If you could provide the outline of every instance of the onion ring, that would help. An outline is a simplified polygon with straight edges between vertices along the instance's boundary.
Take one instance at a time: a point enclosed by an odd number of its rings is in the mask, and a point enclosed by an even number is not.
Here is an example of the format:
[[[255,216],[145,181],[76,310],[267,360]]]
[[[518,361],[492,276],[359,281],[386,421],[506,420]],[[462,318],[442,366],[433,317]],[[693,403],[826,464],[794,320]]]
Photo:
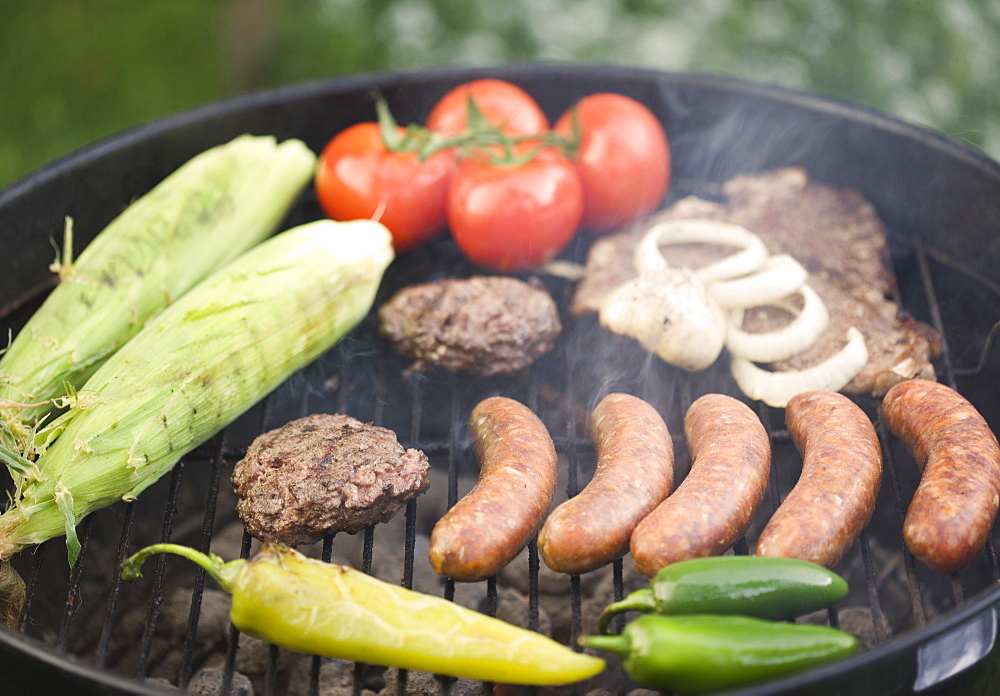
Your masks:
[[[726,340],[726,347],[733,355],[752,362],[769,363],[787,359],[811,347],[829,325],[829,314],[824,302],[809,285],[805,284],[798,289],[804,300],[802,309],[797,311],[797,316],[788,324],[776,330],[764,332],[747,332],[741,328],[744,311],[741,309],[728,312],[728,324]]]
[[[731,372],[738,386],[748,398],[762,401],[769,406],[783,408],[793,396],[801,392],[813,390],[838,391],[854,378],[867,362],[869,353],[864,338],[858,329],[851,327],[847,332],[847,343],[840,351],[821,363],[801,370],[796,370],[769,372],[758,367],[745,358],[731,356]]]
[[[707,284],[722,280],[734,278],[752,273],[761,268],[768,257],[768,251],[760,238],[742,226],[721,221],[705,219],[674,219],[660,222],[652,226],[638,243],[634,256],[634,266],[639,273],[666,270],[670,266],[660,250],[660,244],[701,243],[739,247],[740,251],[697,269],[689,269],[698,279]]]
[[[786,254],[777,254],[767,258],[761,268],[751,274],[710,283],[708,287],[710,293],[723,309],[752,307],[772,304],[778,300],[796,292],[807,282],[809,273],[796,259]]]

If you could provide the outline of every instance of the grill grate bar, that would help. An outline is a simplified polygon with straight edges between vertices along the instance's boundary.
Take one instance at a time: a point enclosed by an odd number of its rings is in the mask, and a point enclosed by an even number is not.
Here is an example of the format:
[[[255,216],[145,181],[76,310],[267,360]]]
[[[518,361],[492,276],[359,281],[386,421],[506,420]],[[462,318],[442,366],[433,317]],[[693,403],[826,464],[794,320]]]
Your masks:
[[[26,585],[26,595],[24,604],[18,626],[19,631],[24,632],[28,625],[34,599],[41,576],[41,569],[49,544],[42,544],[37,550],[34,555],[34,562],[31,574]]]
[[[540,626],[540,592],[539,583],[540,561],[537,544],[533,542],[528,545],[528,567],[529,571],[528,584],[528,627],[534,630],[538,630]]]
[[[883,486],[887,478],[890,486],[895,514],[899,527],[901,531],[905,517],[905,507],[900,485],[893,449],[889,446],[890,436],[884,423],[880,421],[876,424],[883,449]],[[903,558],[906,583],[910,599],[913,614],[917,627],[925,626],[926,618],[921,591],[921,585],[917,578],[914,558],[904,544],[902,554]]]
[[[941,339],[941,351],[940,360],[944,368],[947,383],[951,388],[956,388],[955,377],[950,348],[937,293],[934,284],[926,251],[921,239],[915,238],[913,244],[921,283],[927,302],[932,325],[939,331]]]
[[[417,499],[407,502],[405,513],[404,560],[402,583],[404,587],[412,589],[415,558],[416,532]],[[421,434],[423,392],[421,379],[410,379],[411,399],[409,443],[411,447],[416,447],[415,443],[419,443]]]
[[[158,618],[159,610],[163,600],[163,587],[166,559],[164,555],[157,555],[155,567],[153,585],[149,601],[145,624],[140,645],[140,653],[136,676],[140,680],[144,679],[148,674],[150,656],[155,629]],[[170,541],[174,521],[177,511],[177,499],[184,468],[183,460],[174,467],[171,473],[169,493],[162,527],[161,538],[165,543]]]
[[[413,582],[415,558],[416,532],[417,506],[416,500],[409,500],[405,508],[404,557],[403,575],[401,581],[402,586],[409,589],[413,589]]]
[[[95,662],[98,667],[105,667],[116,614],[117,605],[121,591],[122,581],[120,570],[123,562],[127,555],[130,539],[135,517],[136,501],[130,501],[126,506],[118,548],[116,554],[116,569],[112,577],[112,584],[105,613],[105,618],[98,644],[97,656]]]
[[[448,434],[447,462],[448,476],[447,505],[449,509],[458,501],[458,487],[459,459],[461,452],[461,439],[462,415],[459,407],[460,401],[460,392],[457,378],[451,377],[451,392]],[[454,599],[456,587],[455,581],[450,578],[445,579],[443,596],[450,601]]]
[[[579,399],[576,389],[577,380],[573,374],[567,374],[564,384],[564,391],[569,407],[566,414],[564,431],[565,447],[561,448],[567,461],[567,472],[566,493],[568,498],[572,498],[579,493],[582,488],[580,481],[580,451],[577,416],[574,409]],[[580,576],[572,573],[570,580],[571,634],[570,645],[576,645],[582,624],[582,598]],[[530,609],[537,614],[537,606],[540,602],[538,577],[540,566],[537,560],[537,542],[533,540],[529,548],[536,558],[535,562],[529,564]],[[565,343],[567,353],[563,362],[569,366],[573,365],[569,342]],[[529,408],[536,412],[537,389],[532,392]],[[531,379],[531,385],[537,384],[539,379]]]
[[[1000,320],[992,326],[987,335],[979,357],[975,366],[968,368],[953,368],[953,374],[957,377],[963,377],[974,376],[984,372],[995,348],[1000,342],[996,340],[1000,333]]]
[[[582,621],[582,598],[580,576],[576,574],[570,575],[571,599],[571,644],[575,646],[581,633]]]
[[[265,670],[265,694],[272,695],[278,693],[277,683],[278,675],[278,668],[281,650],[277,645],[269,645],[268,649],[267,666]],[[230,682],[227,682],[224,688],[220,689],[219,693],[226,694],[230,693]],[[232,679],[231,672],[228,678]]]
[[[239,646],[241,632],[230,623],[228,644],[219,693],[224,694],[230,693],[235,669],[236,656]],[[265,694],[273,694],[275,681],[277,658],[277,646],[272,646],[269,655],[268,665],[265,676],[266,683]],[[242,538],[240,557],[245,559],[249,557],[253,538],[244,530]]]
[[[310,696],[318,696],[319,692],[320,678],[320,672],[322,664],[322,657],[313,655],[310,666],[309,683],[308,687]],[[321,560],[328,563],[331,561],[333,553],[333,542],[335,535],[331,534],[325,536],[322,543]]]
[[[67,652],[72,624],[79,608],[80,596],[80,586],[86,559],[92,523],[92,518],[88,517],[78,526],[78,536],[81,547],[76,562],[71,570],[64,613],[57,641],[57,648],[62,655]]]
[[[193,661],[195,642],[201,611],[201,606],[207,572],[199,566],[196,568],[187,631],[178,681],[178,686],[185,690],[193,673]],[[206,502],[206,508],[199,550],[205,553],[209,552],[212,539],[220,485],[221,476],[225,461],[223,456],[227,438],[225,431],[218,438],[217,450],[211,462],[212,472]]]
[[[860,535],[862,560],[866,581],[865,585],[868,605],[871,612],[876,644],[881,645],[887,641],[887,623],[881,605],[878,592],[878,584],[874,566],[868,531],[866,528]]]
[[[624,562],[620,559],[616,559],[612,565],[613,600],[617,602],[624,598]],[[620,633],[625,624],[625,616],[620,612],[613,620],[613,631]]]

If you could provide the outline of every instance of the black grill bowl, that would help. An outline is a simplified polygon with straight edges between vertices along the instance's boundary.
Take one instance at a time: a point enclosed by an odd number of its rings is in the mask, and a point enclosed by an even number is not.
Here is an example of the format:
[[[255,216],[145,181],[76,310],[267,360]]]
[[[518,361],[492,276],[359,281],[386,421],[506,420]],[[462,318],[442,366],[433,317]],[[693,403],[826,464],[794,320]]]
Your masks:
[[[998,362],[992,339],[1000,318],[1000,165],[957,142],[857,105],[741,80],[605,66],[518,65],[484,69],[447,69],[368,75],[304,84],[227,101],[136,128],[62,159],[0,191],[0,330],[16,332],[49,288],[49,266],[67,214],[73,217],[79,248],[131,202],[196,153],[246,132],[301,139],[317,153],[338,130],[358,121],[373,120],[376,95],[384,97],[400,123],[420,121],[446,89],[468,79],[489,76],[511,80],[532,93],[553,120],[580,96],[597,91],[623,92],[649,105],[662,120],[671,141],[674,171],[671,197],[710,193],[732,176],[788,165],[803,166],[816,181],[861,191],[886,223],[902,308],[942,332],[946,348],[935,364],[940,379],[967,395],[996,430],[1000,424]],[[496,392],[524,400],[541,414],[570,463],[569,489],[578,491],[586,477],[587,441],[571,413],[594,404],[596,392],[609,384],[644,395],[664,412],[675,433],[685,406],[705,391],[739,393],[723,371],[691,376],[653,365],[641,355],[617,356],[613,373],[598,375],[588,357],[601,354],[580,337],[602,340],[591,328],[569,329],[554,353],[523,374],[486,381],[434,372],[410,380],[401,376],[403,362],[376,338],[370,317],[337,347],[216,438],[187,456],[176,470],[133,502],[93,514],[81,527],[86,548],[75,570],[67,569],[62,539],[21,554],[13,563],[29,584],[29,605],[19,630],[0,629],[1,693],[157,693],[166,687],[147,678],[165,585],[186,581],[195,587],[187,619],[193,636],[198,628],[203,574],[173,575],[178,563],[147,563],[147,580],[124,587],[114,568],[124,555],[163,537],[208,548],[217,529],[236,518],[227,473],[255,434],[308,412],[338,410],[393,428],[405,446],[422,447],[446,476],[451,500],[458,494],[457,476],[470,466],[464,420],[476,399]],[[852,578],[852,590],[878,627],[863,650],[850,659],[780,681],[731,692],[743,696],[770,694],[999,693],[1000,671],[995,643],[1000,592],[995,536],[968,569],[950,577],[934,575],[908,555],[901,542],[901,516],[918,477],[911,458],[882,430],[888,468],[874,521],[838,569]],[[474,272],[446,237],[393,263],[378,301],[407,283]],[[133,671],[107,668],[107,642],[118,631],[124,605],[147,605],[143,644]],[[420,520],[418,499],[406,512],[396,574],[382,579],[407,584],[426,561],[414,540]],[[775,444],[775,466],[797,467],[780,411],[755,405]],[[530,620],[537,626],[538,560],[533,544],[528,553]],[[286,226],[320,217],[315,198],[308,190],[286,221]],[[575,631],[581,630],[578,602],[583,581],[574,578],[565,602],[574,606]],[[633,687],[613,668],[600,686],[621,693]],[[170,682],[185,687],[194,668],[187,656]],[[374,528],[365,533],[361,566],[370,569]],[[497,604],[497,582],[484,582],[487,609]],[[887,577],[904,595],[902,609],[886,593]],[[859,397],[857,402],[877,421],[877,402]],[[264,690],[284,694],[281,681],[271,677]],[[569,287],[553,280],[556,299],[565,300]],[[837,607],[828,620],[842,626],[847,618]],[[610,569],[621,592],[622,561]],[[581,243],[566,254],[579,261],[586,251]],[[454,596],[455,584],[444,583],[444,596]]]

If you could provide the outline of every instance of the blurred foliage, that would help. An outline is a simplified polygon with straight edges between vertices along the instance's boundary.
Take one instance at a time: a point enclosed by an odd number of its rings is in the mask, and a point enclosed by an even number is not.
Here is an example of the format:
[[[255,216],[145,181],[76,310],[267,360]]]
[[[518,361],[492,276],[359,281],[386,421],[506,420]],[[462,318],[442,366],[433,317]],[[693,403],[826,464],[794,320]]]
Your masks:
[[[270,87],[350,73],[451,64],[479,65],[532,61],[570,61],[623,64],[667,70],[718,73],[809,90],[868,105],[941,131],[1000,157],[1000,99],[995,76],[1000,60],[1000,0],[802,0],[794,3],[765,0],[505,0],[501,2],[451,0],[0,0],[0,186],[70,151],[134,125],[220,99]]]

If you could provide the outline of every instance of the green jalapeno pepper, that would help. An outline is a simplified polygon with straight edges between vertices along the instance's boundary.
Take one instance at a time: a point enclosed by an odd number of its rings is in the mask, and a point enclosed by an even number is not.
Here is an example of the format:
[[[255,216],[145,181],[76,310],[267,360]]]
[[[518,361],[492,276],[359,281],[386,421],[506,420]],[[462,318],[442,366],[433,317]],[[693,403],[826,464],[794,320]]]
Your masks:
[[[440,598],[389,584],[349,567],[320,562],[279,544],[264,544],[254,557],[226,562],[213,554],[207,555],[183,546],[164,543],[146,547],[125,561],[121,575],[126,581],[138,577],[143,560],[150,554],[165,552],[177,553],[201,565],[232,597],[230,620],[240,631],[294,651],[361,662],[494,682],[530,685],[557,685],[583,680],[603,671],[605,660],[578,652],[536,632],[514,626]]]
[[[767,619],[790,619],[831,605],[846,596],[849,586],[842,577],[822,566],[804,560],[738,555],[692,559],[667,565],[654,576],[648,588],[641,589],[606,607],[598,619],[598,632],[606,633],[609,622],[618,613],[630,610],[663,614],[689,614],[693,613],[738,614]]]
[[[625,671],[636,684],[649,688],[695,694],[749,684],[774,678],[849,656],[856,651],[859,642],[853,635],[827,626],[779,622],[743,616],[697,615],[669,616],[650,614],[639,617],[625,626],[622,634],[585,636],[580,640],[583,645],[617,654],[621,659]]]

